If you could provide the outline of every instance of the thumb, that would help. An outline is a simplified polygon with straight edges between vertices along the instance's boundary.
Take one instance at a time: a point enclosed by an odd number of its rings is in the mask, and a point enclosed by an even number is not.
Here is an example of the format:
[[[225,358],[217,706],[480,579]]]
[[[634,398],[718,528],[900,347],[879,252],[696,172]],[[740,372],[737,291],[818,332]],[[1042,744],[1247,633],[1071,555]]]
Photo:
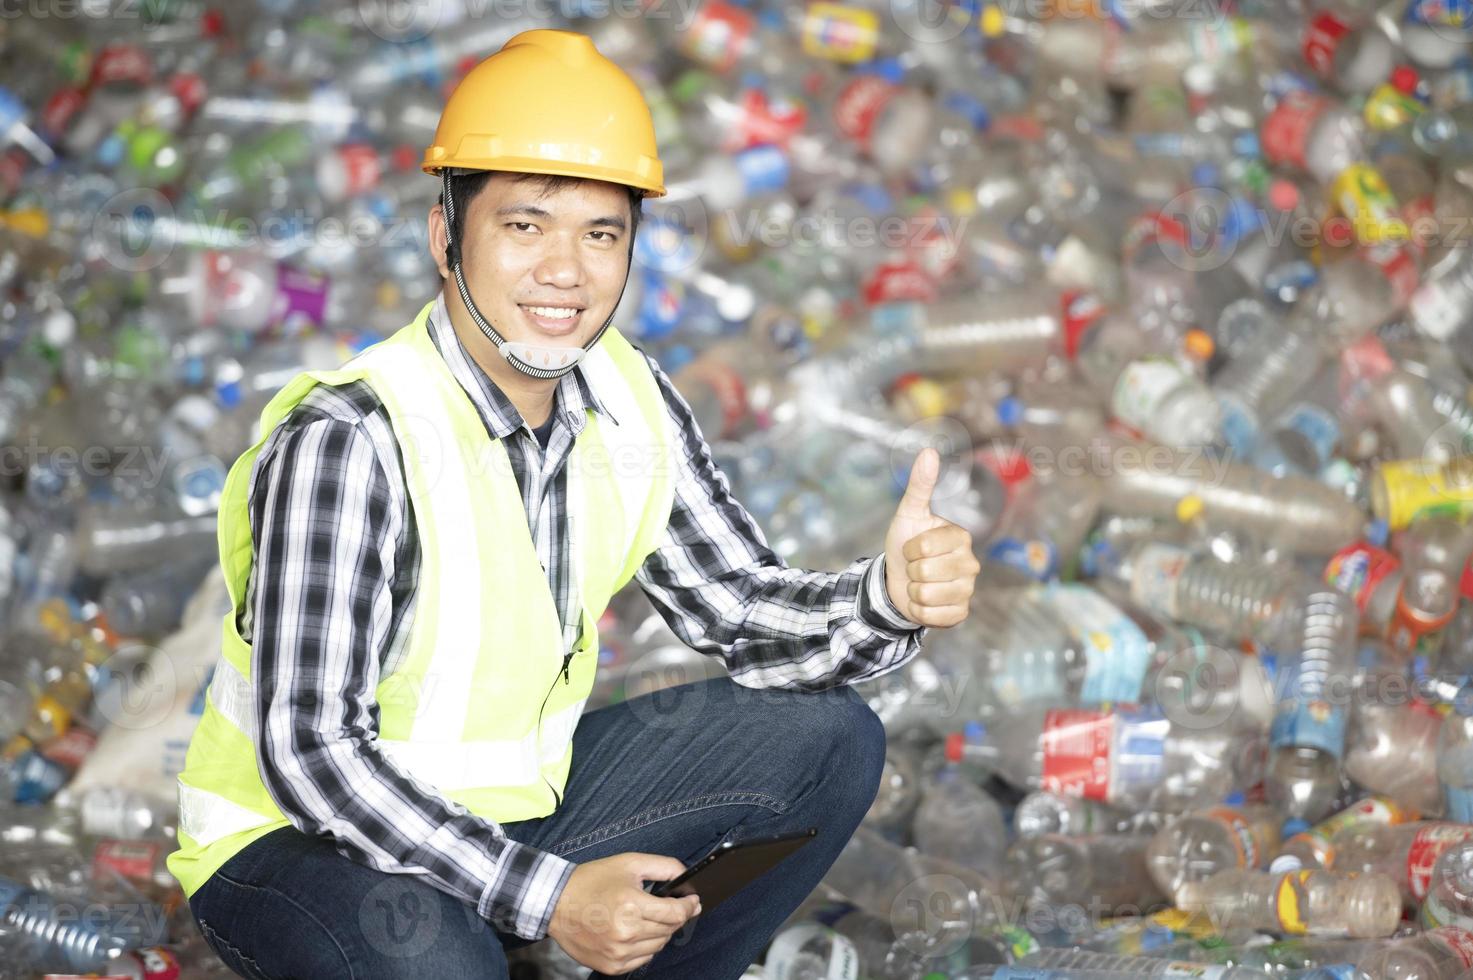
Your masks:
[[[655,854],[638,852],[627,852],[626,870],[637,880],[664,881],[674,879],[686,870],[684,863],[673,857]]]
[[[917,456],[912,466],[906,488],[897,512],[912,517],[925,517],[931,515],[931,498],[939,478],[940,460],[939,454],[934,447],[925,447]]]

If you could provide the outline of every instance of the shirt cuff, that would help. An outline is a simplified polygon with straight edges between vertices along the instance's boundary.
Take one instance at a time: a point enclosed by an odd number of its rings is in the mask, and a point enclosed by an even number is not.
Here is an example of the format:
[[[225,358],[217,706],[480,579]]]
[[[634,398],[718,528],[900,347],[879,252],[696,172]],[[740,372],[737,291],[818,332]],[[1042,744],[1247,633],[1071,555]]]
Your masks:
[[[881,553],[871,563],[860,589],[858,601],[858,617],[871,628],[896,633],[914,631],[924,628],[903,615],[888,594],[885,578],[885,554]]]
[[[576,864],[554,855],[508,839],[499,862],[503,870],[498,879],[487,886],[478,903],[478,914],[499,930],[512,933],[521,938],[534,941],[545,938],[554,911],[567,882]]]

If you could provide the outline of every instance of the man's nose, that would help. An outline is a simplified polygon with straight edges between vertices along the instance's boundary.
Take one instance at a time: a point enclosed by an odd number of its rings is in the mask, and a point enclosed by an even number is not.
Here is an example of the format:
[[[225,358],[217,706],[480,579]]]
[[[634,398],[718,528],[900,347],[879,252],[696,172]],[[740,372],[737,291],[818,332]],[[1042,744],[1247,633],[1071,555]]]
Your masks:
[[[567,236],[553,235],[535,271],[537,283],[562,288],[572,288],[582,284],[584,271],[582,262],[577,250],[576,243]]]

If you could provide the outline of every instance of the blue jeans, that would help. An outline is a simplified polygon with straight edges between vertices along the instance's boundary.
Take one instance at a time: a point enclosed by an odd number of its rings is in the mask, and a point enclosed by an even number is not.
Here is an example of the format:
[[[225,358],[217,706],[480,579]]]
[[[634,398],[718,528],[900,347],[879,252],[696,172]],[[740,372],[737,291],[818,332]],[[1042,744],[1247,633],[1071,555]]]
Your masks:
[[[572,763],[561,808],[546,817],[502,824],[508,837],[580,863],[631,851],[670,855],[690,864],[726,838],[734,841],[818,827],[818,837],[719,906],[688,922],[634,977],[735,980],[758,958],[775,931],[825,875],[875,798],[884,757],[885,733],[877,717],[849,686],[813,693],[745,689],[724,677],[674,687],[585,713],[575,731]],[[468,905],[409,875],[385,874],[338,854],[329,838],[308,836],[289,826],[262,837],[231,858],[189,900],[203,936],[229,966],[251,980],[386,980],[399,977],[508,978],[505,952],[529,943],[494,929]]]

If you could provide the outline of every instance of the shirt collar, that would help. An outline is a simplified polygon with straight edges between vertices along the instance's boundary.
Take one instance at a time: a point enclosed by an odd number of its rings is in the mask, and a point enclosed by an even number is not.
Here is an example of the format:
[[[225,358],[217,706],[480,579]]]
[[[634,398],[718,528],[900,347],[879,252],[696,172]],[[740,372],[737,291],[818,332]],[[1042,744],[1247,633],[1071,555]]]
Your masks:
[[[442,289],[429,318],[429,334],[453,375],[483,416],[490,434],[495,438],[505,438],[525,423],[517,408],[465,349],[451,322]],[[575,435],[582,431],[587,407],[606,416],[617,426],[618,421],[594,393],[580,365],[562,376],[554,396],[554,414],[562,413],[565,422]]]

